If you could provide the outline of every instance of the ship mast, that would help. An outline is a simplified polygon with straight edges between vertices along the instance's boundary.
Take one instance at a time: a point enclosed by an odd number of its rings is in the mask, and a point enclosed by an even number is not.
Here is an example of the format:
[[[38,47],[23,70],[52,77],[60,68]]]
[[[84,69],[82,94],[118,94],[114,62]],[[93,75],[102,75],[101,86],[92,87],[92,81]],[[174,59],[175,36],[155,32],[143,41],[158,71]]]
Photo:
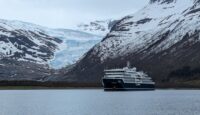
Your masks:
[[[131,68],[130,65],[130,61],[127,61],[127,68]]]

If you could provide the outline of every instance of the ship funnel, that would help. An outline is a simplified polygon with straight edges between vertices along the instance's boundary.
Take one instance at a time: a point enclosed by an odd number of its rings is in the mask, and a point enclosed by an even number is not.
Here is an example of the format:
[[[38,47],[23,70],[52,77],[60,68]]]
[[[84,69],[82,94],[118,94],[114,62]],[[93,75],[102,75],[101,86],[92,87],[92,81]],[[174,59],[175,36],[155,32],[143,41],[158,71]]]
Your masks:
[[[130,65],[130,61],[127,61],[127,67],[130,68],[131,68]]]

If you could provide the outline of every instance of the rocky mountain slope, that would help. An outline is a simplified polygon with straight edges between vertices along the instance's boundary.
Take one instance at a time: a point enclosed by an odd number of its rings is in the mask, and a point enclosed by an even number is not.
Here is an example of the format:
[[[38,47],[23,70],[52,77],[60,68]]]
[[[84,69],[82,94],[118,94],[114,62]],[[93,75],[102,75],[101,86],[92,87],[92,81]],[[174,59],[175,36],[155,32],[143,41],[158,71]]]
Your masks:
[[[125,17],[119,21],[111,28],[111,32],[98,44],[87,53],[82,60],[77,63],[73,68],[64,73],[63,79],[70,80],[75,82],[79,81],[84,82],[94,82],[99,83],[100,80],[103,74],[103,68],[111,68],[122,67],[126,65],[126,61],[130,60],[132,66],[136,66],[139,70],[142,70],[146,72],[159,84],[172,82],[189,83],[194,80],[198,81],[200,77],[196,77],[199,75],[198,69],[200,66],[200,52],[199,54],[200,46],[200,17],[199,13],[200,9],[200,0],[150,0],[149,4],[142,9],[136,13]],[[190,73],[192,69],[197,71],[190,74],[187,74],[188,70]],[[186,73],[184,73],[185,69],[186,67]]]
[[[43,64],[45,63],[53,57],[54,53],[58,47],[56,46],[62,42],[60,39],[51,36],[43,32],[43,30],[38,26],[31,24],[14,21],[0,20],[0,53],[1,57],[7,57],[18,60],[29,61]]]
[[[53,70],[49,69],[49,67],[45,65],[39,64],[34,63],[25,61],[17,61],[13,59],[9,59],[5,58],[0,60],[0,81],[8,80],[9,81],[24,81],[22,80],[31,81],[47,81],[52,74],[53,72],[54,74]]]

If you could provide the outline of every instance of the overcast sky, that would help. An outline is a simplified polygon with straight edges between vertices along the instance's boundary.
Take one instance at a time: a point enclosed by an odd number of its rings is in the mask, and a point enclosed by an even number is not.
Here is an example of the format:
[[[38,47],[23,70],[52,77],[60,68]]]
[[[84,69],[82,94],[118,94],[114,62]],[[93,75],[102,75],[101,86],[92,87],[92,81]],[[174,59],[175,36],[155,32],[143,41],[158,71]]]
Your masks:
[[[135,12],[143,7],[147,4],[149,0],[0,0],[0,19],[19,20],[29,22],[49,27],[54,28],[72,28],[79,23],[102,19],[111,19],[109,18],[117,19],[127,15]]]

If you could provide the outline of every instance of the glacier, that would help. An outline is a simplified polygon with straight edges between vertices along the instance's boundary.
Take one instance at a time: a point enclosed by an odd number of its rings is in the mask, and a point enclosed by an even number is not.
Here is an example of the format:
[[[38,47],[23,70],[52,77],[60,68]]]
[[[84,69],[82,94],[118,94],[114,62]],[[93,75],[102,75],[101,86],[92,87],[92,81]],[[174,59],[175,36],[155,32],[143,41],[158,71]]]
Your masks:
[[[18,60],[19,61],[29,61],[41,64],[46,64],[53,68],[58,69],[74,63],[80,59],[82,55],[86,52],[91,48],[103,38],[103,36],[88,33],[76,30],[64,29],[56,29],[45,27],[38,25],[26,22],[24,22],[16,20],[8,20],[0,19],[0,37],[1,35],[0,44],[0,54],[1,58],[13,58]]]

